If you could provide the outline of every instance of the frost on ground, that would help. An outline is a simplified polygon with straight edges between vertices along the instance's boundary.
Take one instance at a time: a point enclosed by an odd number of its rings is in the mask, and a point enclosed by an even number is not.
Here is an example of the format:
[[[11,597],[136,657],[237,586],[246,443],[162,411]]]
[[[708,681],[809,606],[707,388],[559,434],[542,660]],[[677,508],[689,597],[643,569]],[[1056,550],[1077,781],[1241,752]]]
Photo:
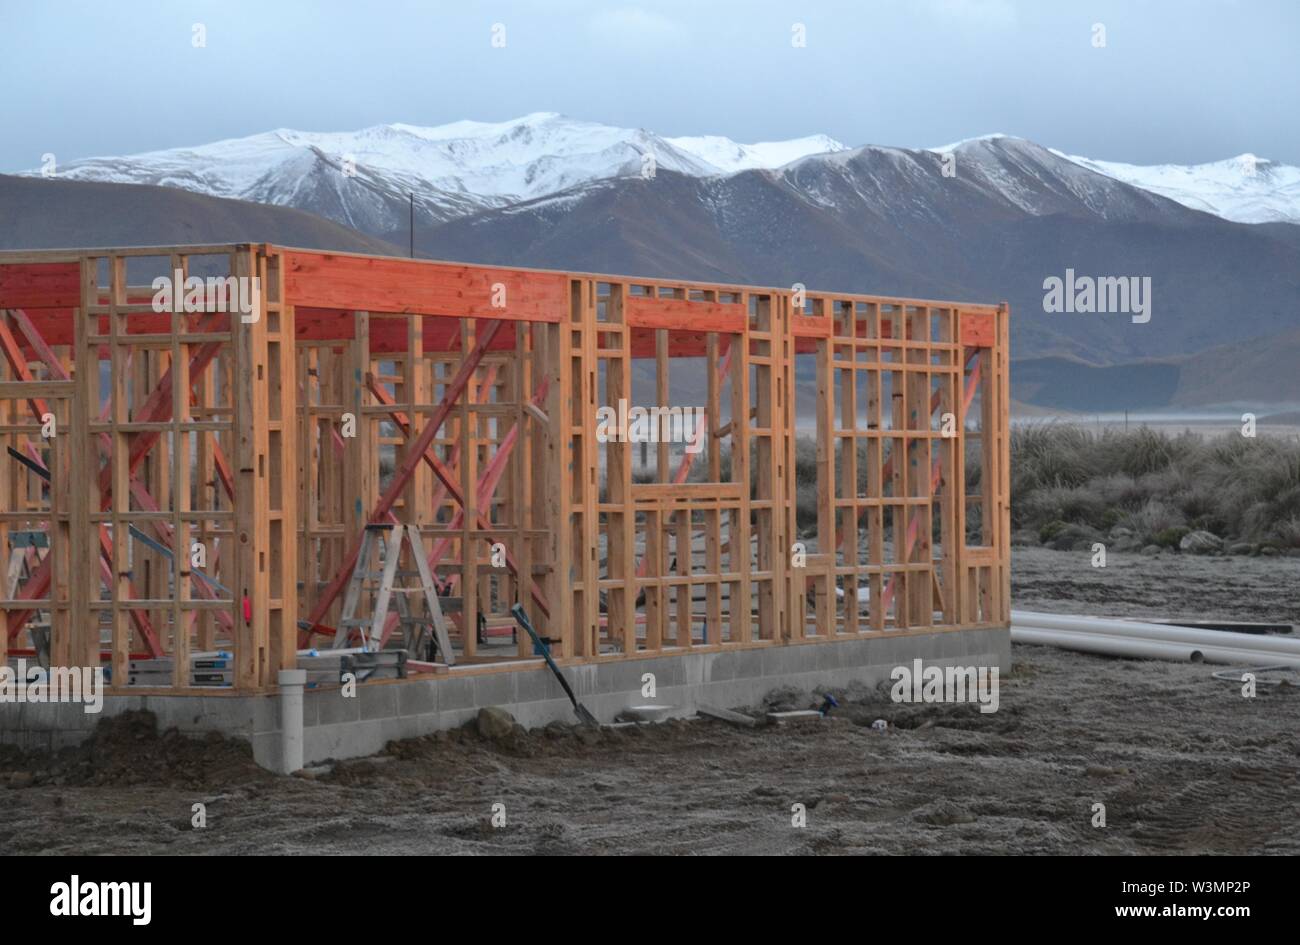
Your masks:
[[[1092,550],[1056,551],[1042,547],[1012,547],[1012,606],[1031,611],[1127,618],[1159,618],[1197,620],[1235,620],[1300,624],[1300,557],[1197,556],[1165,551],[1150,557],[1135,553],[1108,552],[1106,568],[1092,567]]]
[[[1119,660],[1016,645],[1013,671],[1001,678],[1000,711],[983,716],[975,705],[894,705],[885,690],[835,691],[842,705],[831,721],[752,730],[708,720],[593,732],[563,725],[487,738],[472,728],[393,744],[383,756],[336,765],[312,779],[275,777],[254,767],[244,746],[156,734],[147,718],[119,719],[87,746],[54,758],[0,749],[0,853],[666,853],[1047,853],[1300,853],[1300,688],[1260,686],[1256,699],[1243,698],[1239,684],[1214,680],[1204,665]],[[1070,589],[1077,609],[1150,616],[1150,601],[1165,600],[1200,617],[1296,619],[1295,561],[1217,560],[1234,579],[1206,571],[1215,561],[1172,557],[1164,571],[1133,584],[1137,571],[1089,591],[1072,553],[1017,549],[1017,606],[1041,608],[1056,582]],[[779,692],[769,702],[782,708],[813,707],[818,695]],[[207,828],[191,827],[193,804],[205,804]],[[795,804],[805,805],[806,827],[792,826]],[[1094,827],[1094,804],[1105,804],[1106,827]],[[493,804],[504,805],[504,826],[492,825]],[[890,722],[886,732],[870,728],[877,718]]]

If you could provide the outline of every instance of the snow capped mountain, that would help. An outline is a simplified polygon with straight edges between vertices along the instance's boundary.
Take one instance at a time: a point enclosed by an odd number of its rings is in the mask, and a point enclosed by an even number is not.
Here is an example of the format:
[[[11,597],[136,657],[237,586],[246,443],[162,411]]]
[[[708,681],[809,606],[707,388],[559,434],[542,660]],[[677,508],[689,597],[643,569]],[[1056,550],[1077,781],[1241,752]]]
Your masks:
[[[1001,216],[1041,216],[1064,213],[1113,222],[1139,220],[1151,211],[1152,203],[1164,203],[1146,192],[1084,168],[1029,140],[1003,135],[987,135],[935,149],[910,149],[869,146],[800,158],[774,173],[805,201],[836,212],[855,205],[875,215],[891,218],[897,224],[952,221],[967,201],[978,200]]]
[[[1282,164],[1247,153],[1221,161],[1197,165],[1158,165],[1146,166],[1096,160],[1049,149],[1052,154],[1104,176],[1170,199],[1187,207],[1241,223],[1300,222],[1300,168]],[[989,134],[930,149],[937,154],[961,153],[991,142],[1020,140],[1001,134]]]
[[[1018,357],[1071,356],[1102,364],[1171,357],[1295,332],[1300,227],[1244,224],[1236,220],[1300,222],[1295,169],[1245,157],[1193,168],[1144,168],[1064,155],[1023,138],[991,134],[935,148],[848,147],[823,136],[748,145],[714,136],[675,137],[575,120],[548,113],[497,123],[463,121],[434,128],[392,124],[333,134],[281,130],[188,148],[60,165],[55,182],[0,175],[0,211],[21,224],[0,228],[0,245],[162,245],[186,240],[267,239],[299,245],[402,252],[411,240],[416,254],[436,259],[759,285],[807,284],[819,289],[941,299],[1007,300],[1013,308],[1012,343]],[[1060,318],[1043,313],[1043,278],[1066,271],[1151,277],[1161,329],[1136,331],[1128,318]],[[416,195],[416,225],[409,229],[408,192]],[[653,155],[657,174],[645,175],[647,155]]]
[[[752,169],[774,169],[809,155],[848,150],[847,146],[826,135],[813,135],[802,138],[776,142],[765,142],[748,145],[736,143],[725,137],[713,136],[677,137],[665,139],[672,146],[695,156],[723,173],[731,173]]]
[[[1277,163],[1248,153],[1221,161],[1189,166],[1173,165],[1142,166],[1096,160],[1053,152],[1067,159],[1096,172],[1166,197],[1191,208],[1211,213],[1231,221],[1246,223],[1284,222],[1300,223],[1300,168]]]
[[[1117,181],[1236,222],[1300,222],[1300,169],[1246,156],[1210,165],[1140,167],[1066,155],[1018,138],[995,133],[928,150],[868,146],[852,149],[825,135],[746,145],[720,136],[664,137],[643,129],[623,128],[542,112],[503,122],[460,121],[435,127],[388,123],[352,132],[322,133],[283,129],[193,147],[74,161],[57,168],[64,179],[171,186],[209,195],[301,208],[386,239],[406,230],[408,194],[413,194],[422,219],[437,224],[485,211],[514,209],[545,198],[555,207],[567,206],[584,189],[642,175],[652,155],[655,168],[699,179],[718,179],[753,170],[768,172],[801,189],[809,203],[828,207],[837,199],[872,196],[880,207],[897,208],[903,187],[915,214],[934,214],[944,204],[937,190],[945,179],[935,171],[944,154],[958,155],[958,175],[1027,214],[1051,213],[1061,200],[1079,200],[1104,219],[1123,219],[1135,212],[1133,191],[1110,185]]]
[[[962,140],[942,146],[926,149],[937,153],[944,154],[956,151],[964,146],[981,142],[996,141],[1010,136],[1000,133],[992,133]]]
[[[642,174],[646,155],[653,155],[655,167],[697,177],[720,175],[750,168],[775,167],[806,154],[845,147],[822,135],[789,141],[743,144],[722,137],[664,138],[649,132],[575,120],[553,113],[537,113],[501,123],[462,121],[436,127],[389,124],[343,133],[314,133],[284,129],[195,147],[75,161],[59,168],[60,178],[172,186],[212,195],[309,208],[367,230],[412,192],[423,210],[437,220],[544,197],[592,182]]]

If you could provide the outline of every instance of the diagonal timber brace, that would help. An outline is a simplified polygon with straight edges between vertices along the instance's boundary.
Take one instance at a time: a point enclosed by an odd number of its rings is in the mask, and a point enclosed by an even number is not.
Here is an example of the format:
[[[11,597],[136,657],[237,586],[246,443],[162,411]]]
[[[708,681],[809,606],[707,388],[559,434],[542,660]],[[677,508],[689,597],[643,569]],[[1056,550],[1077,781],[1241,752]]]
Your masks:
[[[172,411],[172,391],[174,372],[170,366],[159,380],[153,391],[137,411],[136,421],[141,422],[154,422],[170,420]],[[221,351],[222,343],[213,341],[201,344],[189,360],[187,376],[191,385],[195,382],[216,358]],[[130,439],[128,471],[133,473],[162,436],[162,431],[148,431],[134,434]],[[112,467],[107,467],[101,471],[99,482],[101,494],[101,510],[106,509],[111,500],[112,488]],[[219,321],[215,313],[208,321],[214,322]],[[213,324],[206,324],[201,330],[213,328]]]
[[[0,348],[15,373],[25,382],[34,382],[34,378],[17,342],[9,328],[5,318],[0,317]],[[31,601],[41,600],[49,589],[52,579],[52,561],[48,555],[29,577],[17,599]],[[162,655],[162,646],[146,614],[139,609],[131,609],[130,616],[135,627],[154,656]],[[6,617],[6,632],[10,639],[16,637],[37,609],[11,610]],[[97,530],[101,555],[101,569],[107,569],[106,578],[111,582],[112,544],[105,527],[101,524]],[[39,423],[50,410],[44,398],[28,397],[28,406]],[[33,462],[33,467],[48,480],[49,473],[40,459],[39,452],[29,444],[28,448]],[[68,377],[59,364],[57,372],[62,374],[62,381]],[[12,311],[6,310],[6,314],[13,315]]]
[[[500,319],[494,319],[483,323],[476,335],[475,347],[467,353],[456,374],[445,388],[443,398],[395,471],[386,490],[380,497],[369,517],[370,522],[382,521],[400,496],[420,461],[425,458],[435,437],[469,383],[493,340],[504,324]],[[332,629],[323,627],[320,622],[349,580],[358,560],[364,535],[363,531],[356,536],[343,559],[343,565],[320,595],[306,623],[309,629],[300,632],[300,642],[305,644],[313,633],[333,633]]]
[[[506,463],[518,440],[520,429],[515,423],[501,441],[492,459],[480,477],[476,486],[477,505],[480,509],[492,499],[506,468]],[[444,537],[435,544],[428,557],[429,570],[433,572],[452,543],[452,539]],[[540,409],[549,389],[549,379],[544,379],[528,404]],[[549,615],[548,605],[535,579],[530,579],[530,591],[535,601]],[[461,506],[453,517],[448,527],[454,530],[462,525],[465,513],[463,500],[456,498]],[[404,415],[394,411],[389,414],[397,426],[408,436],[408,425]],[[387,393],[368,376],[371,391],[382,401],[387,398]],[[508,569],[519,579],[517,563],[507,548],[506,561]],[[387,640],[397,622],[391,617],[384,629],[383,641]],[[478,517],[481,529],[488,530],[492,527],[481,512]],[[444,490],[449,480],[440,478]],[[492,535],[483,535],[484,540],[491,542]]]
[[[68,381],[72,378],[23,309],[12,309],[7,311],[34,352],[57,380]],[[31,374],[7,325],[0,319],[0,345],[14,370],[25,379],[31,379]],[[155,657],[162,655],[161,645],[144,612],[132,609],[131,614],[133,622]],[[128,480],[132,497],[144,511],[158,512],[162,507],[133,473]],[[219,443],[213,442],[211,446],[218,475],[229,498],[234,499],[233,478]],[[170,550],[172,545],[171,528],[167,522],[154,521],[153,525],[159,541]],[[111,581],[112,542],[102,524],[99,528],[101,554],[110,564],[109,575]],[[104,459],[111,458],[112,444],[108,433],[100,433],[96,438],[99,455]],[[218,599],[215,590],[196,578],[192,578],[193,586],[200,597],[211,600]],[[20,620],[11,619],[9,625],[11,637],[19,631],[33,611],[24,611]],[[49,574],[33,573],[31,580],[41,579],[45,586],[39,584],[34,597],[42,596],[48,586]],[[233,616],[219,609],[215,618],[226,627],[233,625]],[[48,409],[43,401],[31,401],[32,410],[38,418]],[[101,417],[109,407],[105,403]],[[169,395],[165,402],[170,406],[171,400]],[[170,393],[169,370],[167,388]],[[191,385],[197,379],[191,375]],[[190,391],[192,403],[195,395]],[[108,506],[106,500],[100,508]]]

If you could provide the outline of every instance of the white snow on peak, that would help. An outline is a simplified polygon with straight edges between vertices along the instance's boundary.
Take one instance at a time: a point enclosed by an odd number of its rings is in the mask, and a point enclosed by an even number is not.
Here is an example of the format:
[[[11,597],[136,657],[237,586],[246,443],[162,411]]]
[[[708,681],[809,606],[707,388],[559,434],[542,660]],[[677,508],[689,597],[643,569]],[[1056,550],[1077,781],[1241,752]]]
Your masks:
[[[745,144],[717,136],[665,138],[651,132],[578,120],[552,112],[538,112],[502,122],[459,121],[430,128],[395,122],[348,132],[312,132],[284,129],[196,146],[124,156],[75,160],[58,169],[67,178],[177,186],[211,195],[290,204],[301,180],[321,164],[354,170],[372,184],[400,195],[410,190],[431,204],[445,204],[454,197],[457,212],[539,198],[600,180],[641,174],[649,154],[656,168],[704,178],[751,168],[774,168],[809,154],[841,149],[845,146],[821,134],[793,140]]]
[[[1252,223],[1281,222],[1300,223],[1300,168],[1279,163],[1247,153],[1215,162],[1196,165],[1161,164],[1148,166],[1098,160],[1072,155],[1053,149],[1047,149],[1051,154],[1098,174],[1167,198],[1190,208],[1210,213],[1233,222]],[[996,133],[971,138],[927,150],[941,154],[956,152],[990,141],[1021,141],[1012,136]]]
[[[1300,223],[1300,168],[1275,162],[1247,153],[1219,161],[1195,165],[1174,165],[1168,164],[1145,166],[1096,160],[1052,151],[1057,155],[1090,170],[1171,199],[1190,208],[1211,213],[1231,221],[1246,223],[1284,222]]]
[[[718,173],[731,173],[753,169],[774,169],[808,156],[849,150],[848,146],[828,136],[821,134],[783,141],[741,144],[720,136],[693,136],[665,138],[670,145],[694,156],[718,169]]]
[[[426,207],[447,218],[539,199],[617,178],[642,175],[651,154],[655,168],[703,178],[725,176],[752,169],[779,169],[788,174],[819,164],[841,166],[868,152],[907,164],[922,152],[868,145],[852,149],[825,134],[748,144],[713,135],[663,137],[653,132],[574,119],[555,112],[538,112],[499,122],[463,120],[431,127],[394,123],[341,132],[307,132],[283,128],[241,138],[119,157],[88,158],[59,166],[59,176],[75,179],[172,186],[217,196],[313,208],[313,195],[328,194],[343,205],[334,215],[357,226],[368,212],[384,213],[382,201],[412,193]],[[1138,166],[1050,152],[1066,162],[1231,220],[1251,223],[1277,221],[1300,223],[1300,169],[1246,154],[1211,164]],[[988,134],[926,150],[935,153],[967,152],[989,142],[1032,143],[1002,134]],[[354,173],[366,186],[342,189],[342,173]],[[987,161],[991,185],[1001,187],[995,161]]]
[[[992,133],[965,139],[945,145],[926,149],[932,152],[942,154],[955,151],[967,145],[983,142],[1004,139],[1011,136],[1001,133]]]

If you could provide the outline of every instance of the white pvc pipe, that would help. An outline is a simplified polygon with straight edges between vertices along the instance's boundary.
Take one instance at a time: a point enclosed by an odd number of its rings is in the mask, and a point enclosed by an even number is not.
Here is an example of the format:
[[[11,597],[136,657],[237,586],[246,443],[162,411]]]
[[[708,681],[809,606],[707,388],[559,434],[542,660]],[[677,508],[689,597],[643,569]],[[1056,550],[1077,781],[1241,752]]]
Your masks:
[[[1265,662],[1290,665],[1300,668],[1300,656],[1264,653],[1260,651],[1220,646],[1209,646],[1094,633],[1077,633],[1041,628],[1012,626],[1011,639],[1019,643],[1056,646],[1076,651],[1143,659],[1158,659],[1176,661],[1203,661],[1214,664],[1258,664]]]
[[[1284,654],[1300,658],[1300,640],[1287,639],[1274,635],[1263,635],[1182,627],[1134,621],[1013,610],[1011,614],[1012,625],[1076,633],[1094,634],[1098,633],[1157,641],[1189,644],[1200,647],[1211,647]]]
[[[1202,654],[1193,646],[1154,642],[1093,634],[1075,634],[1036,628],[1025,628],[1013,625],[1011,635],[1013,641],[1027,644],[1057,646],[1061,648],[1104,655],[1112,655],[1143,659],[1155,659],[1179,661],[1190,661],[1201,658]]]
[[[304,690],[307,674],[305,669],[290,669],[278,671],[277,681],[279,687],[281,748],[277,773],[291,774],[304,768],[304,731],[303,708]]]

